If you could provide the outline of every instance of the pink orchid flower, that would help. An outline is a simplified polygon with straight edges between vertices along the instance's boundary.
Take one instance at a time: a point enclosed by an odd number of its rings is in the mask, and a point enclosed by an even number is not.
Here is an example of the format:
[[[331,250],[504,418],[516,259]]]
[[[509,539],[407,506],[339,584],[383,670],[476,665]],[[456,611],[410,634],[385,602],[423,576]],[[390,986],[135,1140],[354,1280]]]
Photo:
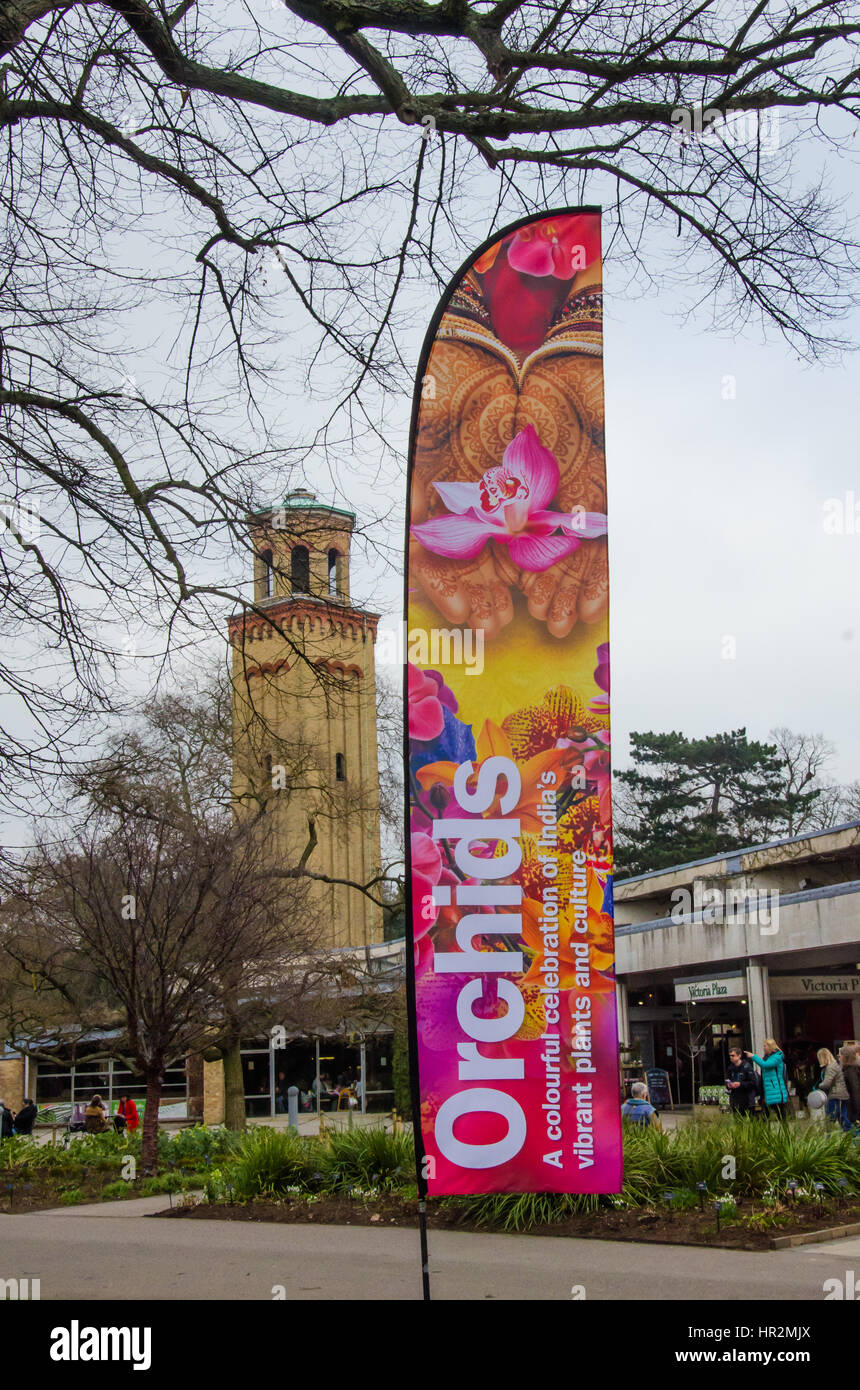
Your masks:
[[[421,741],[432,741],[440,735],[444,727],[443,705],[456,711],[457,701],[438,673],[422,671],[412,663],[408,663],[408,718],[409,738]]]
[[[428,970],[432,961],[433,949],[431,940],[428,934],[438,919],[441,909],[433,904],[433,891],[437,885],[442,884],[450,887],[459,881],[452,871],[445,867],[439,846],[429,835],[421,831],[413,831],[410,838],[414,958],[416,979]]]
[[[443,864],[441,852],[437,843],[428,835],[422,832],[412,832],[411,840],[413,937],[415,941],[426,934],[437,920],[439,909],[433,905],[432,897],[433,890],[443,877]]]
[[[413,526],[412,534],[433,553],[466,560],[476,557],[489,539],[509,546],[511,560],[522,569],[534,572],[543,571],[579,548],[582,540],[606,534],[606,516],[580,511],[570,515],[547,509],[557,490],[560,477],[558,463],[550,450],[541,445],[533,425],[522,430],[506,448],[501,464],[486,470],[479,483],[433,483],[450,513]]]
[[[508,262],[515,270],[535,276],[568,279],[600,257],[600,223],[596,215],[580,214],[547,219],[520,229],[514,236],[508,248]]]

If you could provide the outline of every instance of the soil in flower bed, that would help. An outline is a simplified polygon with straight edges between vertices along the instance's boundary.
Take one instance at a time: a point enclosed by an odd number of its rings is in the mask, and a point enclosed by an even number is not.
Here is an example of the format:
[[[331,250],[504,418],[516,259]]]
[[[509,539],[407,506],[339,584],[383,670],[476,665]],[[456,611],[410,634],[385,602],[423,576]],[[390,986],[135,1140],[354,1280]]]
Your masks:
[[[860,1221],[860,1204],[855,1200],[840,1205],[836,1202],[797,1204],[784,1224],[772,1225],[763,1230],[751,1229],[737,1218],[727,1223],[723,1218],[717,1235],[713,1209],[672,1212],[642,1209],[618,1210],[606,1208],[598,1213],[572,1216],[552,1224],[535,1226],[522,1233],[529,1235],[621,1240],[651,1243],[704,1245],[747,1250],[769,1249],[772,1237],[811,1232]],[[310,1203],[300,1198],[286,1198],[280,1202],[262,1199],[246,1203],[205,1203],[176,1206],[155,1215],[166,1218],[317,1224],[415,1227],[417,1223],[417,1201],[392,1194],[366,1200],[332,1193]],[[463,1218],[462,1212],[430,1203],[427,1222],[431,1229],[503,1233],[502,1225],[478,1225]],[[753,1200],[738,1206],[738,1217],[767,1210]]]
[[[119,1170],[106,1171],[93,1168],[82,1178],[80,1170],[58,1174],[36,1169],[25,1178],[17,1171],[14,1178],[0,1172],[0,1215],[17,1214],[56,1208],[64,1204],[62,1199],[65,1193],[81,1192],[81,1204],[102,1201],[102,1190],[108,1183],[117,1181]]]
[[[103,1188],[120,1180],[120,1167],[105,1169],[91,1167],[83,1177],[81,1167],[68,1170],[53,1171],[37,1168],[24,1177],[19,1169],[12,1175],[0,1171],[0,1215],[18,1215],[54,1209],[68,1205],[71,1210],[74,1206],[124,1199],[103,1195]],[[131,1198],[146,1195],[141,1189],[142,1177],[128,1183],[127,1194]],[[74,1201],[63,1200],[67,1194],[76,1196]],[[173,1200],[178,1201],[178,1195],[174,1194]]]

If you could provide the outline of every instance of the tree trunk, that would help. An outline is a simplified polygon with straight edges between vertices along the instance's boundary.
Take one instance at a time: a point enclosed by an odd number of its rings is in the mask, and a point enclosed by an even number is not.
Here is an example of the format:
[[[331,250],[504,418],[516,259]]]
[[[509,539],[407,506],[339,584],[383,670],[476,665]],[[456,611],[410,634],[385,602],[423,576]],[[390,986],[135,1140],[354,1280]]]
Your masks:
[[[156,1174],[158,1165],[158,1116],[163,1084],[163,1074],[161,1070],[146,1075],[146,1103],[142,1130],[141,1153],[141,1169],[144,1176],[152,1176]]]
[[[201,1052],[195,1052],[188,1055],[186,1062],[187,1092],[187,1107],[189,1119],[202,1122],[204,1110],[204,1060]]]
[[[225,1127],[231,1130],[243,1131],[246,1126],[243,1071],[241,1062],[240,1039],[234,1039],[224,1046],[223,1065],[225,1092]]]

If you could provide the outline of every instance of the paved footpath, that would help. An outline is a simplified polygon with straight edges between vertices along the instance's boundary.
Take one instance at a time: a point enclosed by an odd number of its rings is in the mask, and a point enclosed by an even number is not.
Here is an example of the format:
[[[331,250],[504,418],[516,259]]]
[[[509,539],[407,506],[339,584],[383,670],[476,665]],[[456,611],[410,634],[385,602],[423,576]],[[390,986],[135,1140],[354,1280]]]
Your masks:
[[[229,1299],[270,1300],[276,1286],[284,1286],[287,1300],[407,1300],[421,1298],[417,1233],[408,1230],[212,1221],[140,1219],[146,1212],[163,1208],[163,1197],[0,1218],[0,1278],[40,1278],[42,1300],[152,1299],[157,1300]],[[777,1252],[749,1252],[528,1236],[512,1236],[430,1231],[430,1264],[433,1296],[438,1299],[570,1300],[572,1286],[582,1285],[588,1300],[823,1300],[823,1281],[860,1269],[860,1237]]]

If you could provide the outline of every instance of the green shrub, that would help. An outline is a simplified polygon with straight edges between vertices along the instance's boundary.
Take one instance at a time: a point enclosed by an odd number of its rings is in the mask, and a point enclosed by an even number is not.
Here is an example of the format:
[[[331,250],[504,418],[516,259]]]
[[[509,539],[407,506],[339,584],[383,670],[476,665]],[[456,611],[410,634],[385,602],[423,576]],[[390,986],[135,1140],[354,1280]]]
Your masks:
[[[102,1198],[110,1200],[115,1200],[131,1198],[137,1195],[134,1186],[130,1182],[123,1180],[119,1180],[105,1185],[102,1190]]]
[[[738,1220],[735,1200],[779,1192],[783,1200],[788,1180],[799,1182],[799,1196],[807,1199],[814,1194],[813,1182],[822,1182],[825,1193],[860,1192],[860,1146],[853,1135],[800,1124],[786,1125],[722,1116],[682,1124],[677,1130],[663,1131],[651,1126],[624,1125],[623,1188],[617,1197],[564,1194],[505,1194],[446,1199],[445,1206],[460,1211],[464,1220],[518,1232],[564,1219],[568,1215],[595,1211],[601,1206],[669,1210],[665,1194],[671,1190],[673,1211],[693,1210],[700,1204],[696,1183],[706,1183],[706,1204],[711,1208],[716,1197],[722,1198],[721,1225]],[[766,1229],[768,1223],[762,1221],[756,1228]]]
[[[54,1150],[50,1145],[41,1146],[35,1143],[30,1139],[22,1137],[14,1137],[0,1142],[0,1169],[15,1173],[26,1168],[50,1168],[54,1166],[66,1166],[68,1162],[65,1149]]]
[[[60,1205],[74,1205],[79,1204],[87,1200],[86,1196],[80,1188],[72,1188],[58,1194],[58,1201]]]
[[[327,1186],[332,1190],[341,1191],[352,1188],[368,1191],[375,1190],[388,1191],[404,1188],[415,1181],[415,1156],[412,1134],[407,1132],[391,1133],[380,1127],[338,1130],[330,1133],[328,1152],[325,1159]]]
[[[85,1166],[91,1169],[103,1169],[120,1166],[124,1156],[128,1154],[139,1155],[140,1143],[138,1139],[109,1132],[101,1135],[85,1135],[73,1139],[67,1144],[37,1144],[26,1138],[16,1138],[0,1143],[0,1168],[18,1168],[26,1166],[56,1171]]]
[[[699,1194],[694,1190],[684,1187],[679,1188],[667,1188],[662,1192],[658,1194],[659,1204],[669,1211],[686,1211],[698,1209],[700,1205]],[[671,1192],[671,1201],[668,1199]]]
[[[181,1191],[193,1186],[199,1185],[199,1182],[185,1174],[173,1172],[168,1172],[146,1178],[140,1183],[137,1195],[146,1197]]]
[[[471,1222],[478,1226],[501,1226],[505,1231],[523,1232],[539,1225],[551,1224],[564,1219],[573,1212],[576,1199],[569,1194],[537,1193],[520,1194],[490,1194],[448,1199],[445,1206],[452,1206],[459,1212],[462,1220]]]
[[[666,1154],[668,1150],[669,1136],[653,1127],[624,1125],[623,1140],[623,1182],[621,1195],[627,1205],[638,1206],[647,1203],[661,1184],[665,1188],[669,1185],[663,1181]]]
[[[827,1192],[838,1193],[843,1189],[839,1179],[844,1180],[849,1190],[856,1192],[860,1189],[860,1147],[850,1133],[810,1126],[773,1126],[781,1132],[774,1137],[770,1168],[770,1185],[778,1189],[785,1189],[789,1180],[794,1179],[811,1192],[813,1182],[821,1182]]]
[[[206,1201],[212,1203],[224,1201],[231,1195],[232,1187],[232,1173],[229,1182],[220,1168],[208,1170],[204,1177],[203,1186]]]
[[[754,1232],[762,1232],[787,1225],[791,1219],[790,1215],[781,1213],[762,1211],[756,1211],[739,1216],[739,1223]]]
[[[159,1132],[159,1158],[177,1161],[190,1160],[201,1161],[207,1157],[214,1159],[228,1156],[236,1151],[240,1145],[242,1136],[221,1126],[209,1127],[201,1124],[179,1130],[172,1135],[163,1132]]]
[[[237,1196],[248,1199],[263,1195],[279,1196],[294,1187],[304,1191],[318,1190],[324,1184],[326,1155],[318,1141],[304,1138],[290,1131],[260,1126],[252,1129],[242,1136],[235,1161],[231,1165],[225,1180],[231,1183]]]
[[[716,1117],[708,1122],[693,1121],[667,1133],[648,1126],[624,1127],[624,1195],[635,1204],[659,1200],[665,1190],[691,1189],[703,1181],[710,1196],[731,1193],[741,1196],[757,1196],[774,1189],[783,1189],[791,1178],[807,1189],[818,1180],[829,1193],[841,1191],[840,1179],[844,1179],[850,1190],[860,1190],[860,1148],[851,1134],[797,1123],[779,1124],[755,1119]]]
[[[59,1160],[61,1165],[67,1163],[83,1165],[91,1168],[104,1169],[121,1166],[123,1158],[127,1155],[140,1156],[140,1138],[111,1131],[95,1135],[85,1135],[72,1139],[67,1150],[53,1149],[55,1156],[65,1152],[67,1158]]]

